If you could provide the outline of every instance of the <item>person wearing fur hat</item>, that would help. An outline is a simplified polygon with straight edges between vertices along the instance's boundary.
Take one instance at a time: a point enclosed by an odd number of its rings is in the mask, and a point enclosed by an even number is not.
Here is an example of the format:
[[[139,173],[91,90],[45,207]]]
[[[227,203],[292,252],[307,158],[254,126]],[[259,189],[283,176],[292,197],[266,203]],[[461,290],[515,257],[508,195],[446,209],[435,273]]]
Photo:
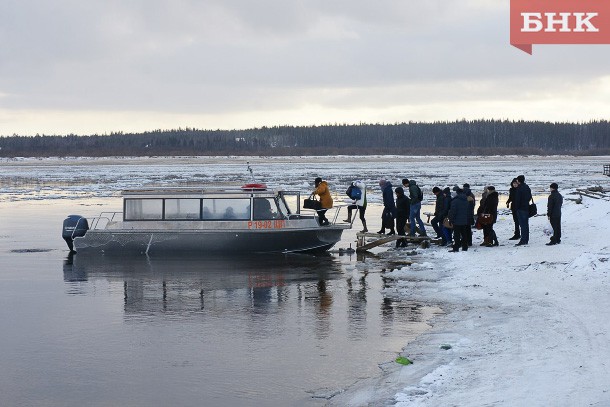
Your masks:
[[[321,197],[320,198],[321,209],[317,210],[319,221],[321,226],[328,226],[329,222],[325,215],[327,210],[333,207],[333,200],[329,189],[327,183],[319,177],[314,180],[315,189],[313,193]]]
[[[550,240],[551,241],[545,245],[555,245],[561,243],[561,209],[563,202],[563,197],[558,191],[558,184],[553,182],[550,186],[551,193],[548,198],[547,211],[547,216],[551,224],[553,231],[553,235]]]

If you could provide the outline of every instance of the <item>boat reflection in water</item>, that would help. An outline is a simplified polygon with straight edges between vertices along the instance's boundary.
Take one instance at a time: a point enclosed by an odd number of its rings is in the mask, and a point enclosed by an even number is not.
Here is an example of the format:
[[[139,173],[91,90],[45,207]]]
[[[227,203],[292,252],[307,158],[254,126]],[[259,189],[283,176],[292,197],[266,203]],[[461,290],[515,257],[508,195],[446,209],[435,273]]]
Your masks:
[[[255,307],[288,301],[290,297],[300,301],[317,298],[321,307],[328,307],[332,303],[331,294],[326,290],[327,280],[339,279],[342,274],[341,264],[329,254],[311,255],[291,254],[277,255],[253,254],[248,256],[218,257],[189,255],[155,257],[127,256],[120,258],[113,256],[93,255],[81,256],[77,254],[68,256],[64,265],[64,281],[71,283],[93,281],[102,279],[112,283],[122,283],[126,314],[165,312],[192,312],[213,308],[220,311],[224,308],[234,311],[233,305]],[[78,293],[79,285],[73,285],[70,292]]]
[[[431,311],[428,307],[413,302],[386,298],[382,273],[361,271],[343,265],[339,258],[327,253],[315,256],[302,254],[233,256],[220,258],[200,257],[91,256],[78,253],[64,263],[64,277],[68,295],[82,296],[80,313],[87,335],[83,340],[93,349],[104,349],[103,354],[111,362],[98,368],[102,375],[117,371],[130,382],[141,379],[151,385],[134,386],[134,393],[149,395],[150,401],[162,398],[167,387],[159,385],[159,377],[171,384],[171,394],[182,394],[187,405],[211,405],[320,406],[334,393],[363,377],[378,375],[380,363],[391,361],[408,340],[424,330]]]

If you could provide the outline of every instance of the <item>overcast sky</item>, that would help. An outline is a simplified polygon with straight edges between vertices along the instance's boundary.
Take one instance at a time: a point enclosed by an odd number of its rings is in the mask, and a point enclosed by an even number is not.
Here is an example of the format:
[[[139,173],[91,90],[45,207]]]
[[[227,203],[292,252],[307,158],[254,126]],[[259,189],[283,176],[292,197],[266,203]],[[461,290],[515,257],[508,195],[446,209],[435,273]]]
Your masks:
[[[1,0],[0,5],[0,134],[87,134],[191,127],[207,129],[338,123],[425,121],[467,119],[525,119],[559,121],[581,121],[610,118],[610,45],[535,45],[531,56],[509,45],[509,0],[213,0]]]

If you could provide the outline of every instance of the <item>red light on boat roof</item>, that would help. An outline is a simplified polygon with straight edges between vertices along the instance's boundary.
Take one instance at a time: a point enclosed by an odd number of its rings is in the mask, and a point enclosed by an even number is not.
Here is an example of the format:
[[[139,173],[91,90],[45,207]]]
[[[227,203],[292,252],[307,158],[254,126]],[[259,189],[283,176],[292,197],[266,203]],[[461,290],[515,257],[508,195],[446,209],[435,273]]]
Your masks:
[[[241,187],[241,189],[246,190],[264,191],[268,189],[267,188],[266,184],[260,183],[249,183],[251,184],[246,184]]]

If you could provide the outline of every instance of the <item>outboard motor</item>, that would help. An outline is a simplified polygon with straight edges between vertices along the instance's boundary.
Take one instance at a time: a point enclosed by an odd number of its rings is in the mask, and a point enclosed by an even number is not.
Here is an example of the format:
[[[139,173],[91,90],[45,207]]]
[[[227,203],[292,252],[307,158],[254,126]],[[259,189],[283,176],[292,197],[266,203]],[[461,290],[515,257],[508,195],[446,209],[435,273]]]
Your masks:
[[[76,237],[81,237],[85,235],[89,227],[87,219],[82,216],[78,215],[70,215],[64,220],[63,224],[62,237],[66,242],[71,252],[75,251],[73,250],[73,239]]]

